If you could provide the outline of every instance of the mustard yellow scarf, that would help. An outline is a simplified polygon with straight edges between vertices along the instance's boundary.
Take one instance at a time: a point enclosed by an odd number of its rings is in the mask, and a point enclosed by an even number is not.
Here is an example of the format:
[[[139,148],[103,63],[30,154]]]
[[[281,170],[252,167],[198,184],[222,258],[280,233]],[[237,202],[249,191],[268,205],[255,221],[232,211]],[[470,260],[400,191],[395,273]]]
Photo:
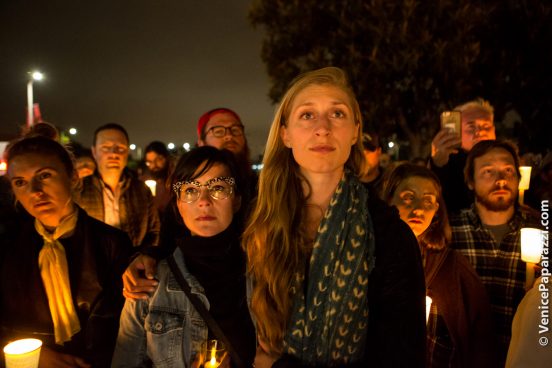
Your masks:
[[[73,213],[65,218],[61,222],[52,233],[47,230],[39,220],[35,219],[35,229],[41,235],[44,240],[44,244],[39,254],[39,267],[42,279],[45,289],[54,326],[55,338],[56,344],[62,345],[71,339],[73,335],[80,331],[80,323],[73,303],[69,279],[67,260],[64,247],[58,239],[65,235],[70,234],[74,231],[78,217],[78,211],[74,211]]]

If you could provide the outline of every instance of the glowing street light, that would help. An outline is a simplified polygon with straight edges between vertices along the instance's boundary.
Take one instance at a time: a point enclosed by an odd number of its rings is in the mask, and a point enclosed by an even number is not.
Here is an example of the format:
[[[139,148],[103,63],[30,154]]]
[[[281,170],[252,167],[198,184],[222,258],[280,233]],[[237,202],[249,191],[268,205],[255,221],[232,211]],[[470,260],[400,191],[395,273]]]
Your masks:
[[[187,152],[190,151],[190,144],[187,142],[183,144],[183,149],[187,151]]]
[[[389,148],[393,148],[395,145],[396,144],[392,141],[390,141],[389,143],[388,141],[388,146]]]
[[[69,134],[72,135],[76,135],[77,133],[77,129],[75,128],[70,128],[69,130]]]
[[[175,144],[171,142],[172,143],[168,143],[167,147],[169,150],[173,150],[175,148]]]
[[[40,81],[44,79],[44,74],[38,71],[33,71],[28,73],[30,77],[27,86],[27,96],[28,102],[27,100],[28,108],[28,123],[27,121],[28,126],[32,126],[34,123],[33,99],[33,83],[36,79],[36,81]]]
[[[130,144],[129,149],[130,147],[130,150],[134,151],[136,149],[136,145],[134,144]]]
[[[44,76],[43,73],[42,73],[38,71],[33,71],[31,75],[33,80],[39,81],[43,80]]]

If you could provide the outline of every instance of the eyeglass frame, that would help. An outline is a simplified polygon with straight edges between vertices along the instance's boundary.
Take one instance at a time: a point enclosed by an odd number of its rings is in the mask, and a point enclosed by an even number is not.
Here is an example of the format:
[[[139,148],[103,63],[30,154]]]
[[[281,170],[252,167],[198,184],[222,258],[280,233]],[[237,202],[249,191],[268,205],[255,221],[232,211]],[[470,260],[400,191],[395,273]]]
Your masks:
[[[242,124],[234,124],[233,126],[227,127],[219,125],[210,127],[205,133],[205,135],[209,134],[209,132],[212,132],[212,135],[217,138],[221,138],[225,137],[229,132],[231,134],[230,135],[235,137],[239,136],[243,136],[245,132],[244,131],[244,125]],[[219,129],[221,128],[225,129],[224,130],[224,134],[219,136],[216,135],[214,131],[215,129]],[[234,134],[233,129],[234,128],[239,128],[239,133],[241,134]]]
[[[234,192],[235,183],[235,179],[232,177],[221,176],[210,179],[204,184],[202,184],[194,180],[178,181],[173,183],[172,187],[177,197],[177,201],[181,201],[190,204],[196,202],[201,196],[201,187],[207,187],[208,193],[210,197],[216,200],[222,200],[230,198]],[[223,198],[217,198],[213,196],[209,190],[209,187],[211,184],[222,181],[230,185],[230,191],[227,197]],[[191,184],[196,186],[199,190],[196,198],[189,202],[181,199],[181,190],[184,185],[189,185]]]

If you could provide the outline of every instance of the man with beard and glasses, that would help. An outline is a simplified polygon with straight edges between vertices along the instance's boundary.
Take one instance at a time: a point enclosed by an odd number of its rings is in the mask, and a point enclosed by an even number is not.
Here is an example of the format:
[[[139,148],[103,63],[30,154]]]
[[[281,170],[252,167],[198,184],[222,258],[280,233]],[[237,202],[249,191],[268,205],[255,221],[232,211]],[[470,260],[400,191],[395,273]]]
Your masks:
[[[257,176],[252,170],[250,158],[250,151],[245,134],[244,127],[240,118],[236,112],[228,108],[220,107],[208,111],[201,115],[198,121],[197,128],[198,139],[197,146],[211,146],[220,149],[225,149],[233,153],[240,168],[241,175],[244,180],[244,188],[242,202],[246,211],[251,200],[256,197]]]
[[[162,215],[170,199],[170,191],[167,185],[167,181],[170,175],[174,165],[169,152],[165,144],[159,141],[153,141],[146,146],[145,151],[145,163],[148,169],[148,174],[145,179],[151,179],[156,181],[156,186],[155,191],[154,202],[158,210],[160,215]]]
[[[512,320],[517,307],[525,293],[524,289],[526,268],[521,258],[520,229],[524,227],[539,227],[539,220],[521,212],[517,204],[518,186],[520,177],[518,156],[516,147],[509,142],[496,140],[486,140],[476,144],[468,154],[464,173],[466,184],[474,193],[475,201],[469,209],[462,210],[458,215],[451,218],[452,238],[452,246],[466,256],[483,282],[489,295],[493,315],[494,327],[502,367],[504,364],[511,335]]]

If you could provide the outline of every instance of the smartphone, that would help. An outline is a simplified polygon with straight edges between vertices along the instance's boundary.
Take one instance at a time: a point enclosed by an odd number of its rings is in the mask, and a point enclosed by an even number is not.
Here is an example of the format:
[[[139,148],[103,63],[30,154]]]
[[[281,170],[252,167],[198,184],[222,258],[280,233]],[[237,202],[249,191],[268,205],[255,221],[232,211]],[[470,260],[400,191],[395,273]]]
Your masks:
[[[441,128],[449,130],[449,132],[454,133],[460,135],[461,129],[461,112],[457,111],[445,111],[441,113]]]

